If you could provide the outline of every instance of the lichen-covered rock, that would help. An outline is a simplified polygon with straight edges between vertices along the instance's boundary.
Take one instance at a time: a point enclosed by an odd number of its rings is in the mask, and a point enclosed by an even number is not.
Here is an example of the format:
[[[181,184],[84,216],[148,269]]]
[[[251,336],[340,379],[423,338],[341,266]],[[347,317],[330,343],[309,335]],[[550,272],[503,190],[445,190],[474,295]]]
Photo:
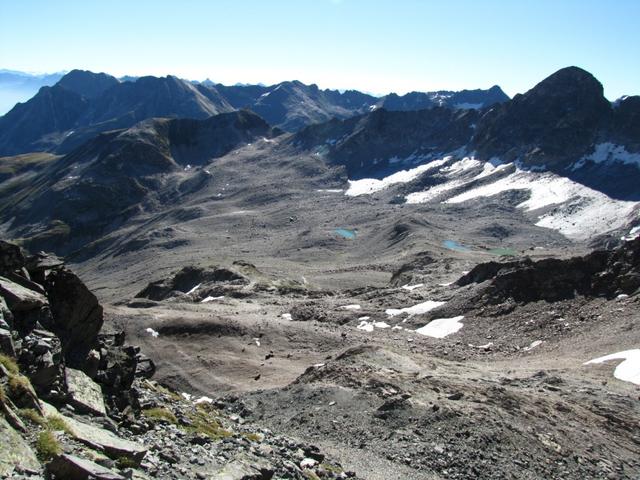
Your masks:
[[[65,373],[69,403],[81,411],[89,412],[98,415],[106,415],[106,411],[102,391],[99,386],[88,377],[84,372],[70,368],[66,368]]]
[[[16,469],[32,471],[36,472],[40,470],[40,464],[34,452],[24,440],[21,435],[12,428],[2,416],[0,416],[0,476],[10,476]]]
[[[139,464],[147,452],[148,448],[138,443],[122,438],[107,430],[92,424],[85,423],[59,413],[55,407],[43,402],[46,416],[59,416],[64,421],[72,435],[79,441],[90,447],[101,451],[112,458],[117,459],[124,457],[129,459]]]
[[[66,454],[62,454],[53,459],[47,466],[47,471],[58,478],[68,480],[85,480],[89,479],[102,480],[125,480],[125,478],[117,473],[89,460],[78,457],[74,455]]]

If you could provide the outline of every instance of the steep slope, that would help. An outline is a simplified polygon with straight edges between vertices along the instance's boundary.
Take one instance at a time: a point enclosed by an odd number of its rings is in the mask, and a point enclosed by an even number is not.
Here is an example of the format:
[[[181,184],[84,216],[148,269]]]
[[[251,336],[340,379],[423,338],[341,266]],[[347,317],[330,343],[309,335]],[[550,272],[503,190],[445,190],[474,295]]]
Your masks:
[[[46,74],[30,74],[24,72],[0,69],[0,115],[3,115],[20,102],[25,102],[34,96],[42,86],[53,86],[63,75],[62,73]]]
[[[74,127],[88,106],[88,101],[80,95],[57,85],[50,87],[42,87],[34,97],[25,103],[18,104],[4,116],[0,117],[0,153],[5,156],[36,151],[48,151],[53,149],[64,140],[67,131]]]
[[[263,120],[251,112],[241,111],[209,117],[204,120],[178,119],[150,119],[126,130],[118,130],[102,134],[65,156],[50,163],[36,174],[26,175],[3,185],[3,196],[10,199],[2,206],[3,219],[9,219],[21,236],[30,236],[38,247],[43,243],[69,251],[123,224],[134,214],[152,210],[158,205],[165,205],[176,200],[183,193],[197,188],[211,179],[211,172],[199,169],[196,175],[186,174],[193,166],[207,164],[237,147],[261,138],[271,138],[275,133]]]
[[[366,177],[381,178],[408,165],[416,165],[458,149],[465,148],[473,134],[474,123],[478,120],[479,116],[475,110],[457,110],[439,107],[427,110],[400,112],[390,112],[383,109],[377,110],[369,114],[342,121],[334,121],[324,124],[307,127],[292,138],[293,143],[328,158],[332,162],[346,166],[349,178],[355,179]]]

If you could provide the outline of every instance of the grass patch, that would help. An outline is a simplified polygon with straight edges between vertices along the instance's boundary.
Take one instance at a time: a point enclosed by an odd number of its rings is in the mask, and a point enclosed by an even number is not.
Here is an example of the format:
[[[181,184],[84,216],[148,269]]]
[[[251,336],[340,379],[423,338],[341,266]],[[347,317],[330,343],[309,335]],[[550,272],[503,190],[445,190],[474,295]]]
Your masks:
[[[21,408],[18,412],[21,417],[28,420],[33,423],[43,427],[47,426],[47,420],[34,409],[32,408]]]
[[[179,394],[159,384],[154,384],[150,382],[147,382],[147,386],[154,391],[165,395],[171,399],[175,401],[182,401],[183,399]]]
[[[49,429],[56,431],[63,431],[69,435],[74,436],[73,432],[66,422],[65,422],[63,418],[57,415],[51,415],[46,418],[47,424]]]
[[[196,408],[196,410],[187,414],[187,418],[192,422],[192,425],[187,426],[186,430],[194,434],[201,434],[216,440],[233,436],[233,432],[224,429],[215,417],[204,409],[200,408]]]
[[[116,464],[119,469],[134,468],[138,468],[139,466],[137,462],[131,458],[125,456],[121,456],[116,460]]]
[[[7,370],[10,374],[15,375],[19,374],[19,368],[15,359],[5,354],[0,353],[0,362]]]
[[[165,421],[173,424],[177,424],[177,419],[171,411],[166,408],[162,407],[156,407],[143,410],[142,412],[145,417],[153,421]]]
[[[25,395],[30,395],[33,390],[29,379],[22,375],[18,374],[14,374],[9,376],[8,387],[9,391],[8,392],[10,397],[15,398],[19,398]]]
[[[36,442],[36,450],[38,458],[43,461],[47,461],[62,453],[62,449],[58,441],[53,432],[49,430],[46,430],[39,433]]]

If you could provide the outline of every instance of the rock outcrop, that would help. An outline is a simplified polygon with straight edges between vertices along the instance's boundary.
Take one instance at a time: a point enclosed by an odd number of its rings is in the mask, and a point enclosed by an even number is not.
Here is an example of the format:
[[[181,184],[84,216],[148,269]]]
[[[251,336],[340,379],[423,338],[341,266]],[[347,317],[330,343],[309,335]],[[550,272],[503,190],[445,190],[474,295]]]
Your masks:
[[[510,298],[518,302],[530,302],[539,300],[554,301],[572,298],[578,295],[589,296],[600,296],[611,298],[621,294],[633,294],[640,288],[640,237],[610,251],[595,251],[587,255],[564,260],[551,258],[537,261],[526,259],[506,263],[491,262],[479,264],[456,282],[459,286],[487,282],[486,286],[480,290],[484,303],[500,303]]]

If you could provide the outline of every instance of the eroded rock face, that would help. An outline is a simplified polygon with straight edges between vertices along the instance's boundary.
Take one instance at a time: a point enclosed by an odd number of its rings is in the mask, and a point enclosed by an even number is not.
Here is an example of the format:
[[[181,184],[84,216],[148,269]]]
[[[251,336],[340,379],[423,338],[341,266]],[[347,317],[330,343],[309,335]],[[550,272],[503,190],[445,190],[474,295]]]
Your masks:
[[[151,283],[135,296],[138,298],[146,298],[152,300],[158,301],[166,299],[170,297],[191,292],[201,288],[204,292],[206,284],[215,284],[220,283],[236,285],[243,285],[249,283],[248,279],[240,273],[227,268],[215,267],[206,268],[191,266],[186,266],[170,278],[159,280]]]
[[[526,166],[545,166],[551,169],[565,167],[568,161],[573,161],[585,154],[596,138],[599,131],[606,127],[612,113],[612,107],[603,94],[603,87],[591,74],[577,67],[569,67],[560,70],[544,80],[524,94],[515,96],[511,101],[494,107],[479,123],[472,143],[482,158],[498,157],[506,161],[522,160]]]
[[[96,341],[103,322],[103,310],[97,299],[74,273],[65,268],[51,271],[46,280],[45,287],[53,318],[51,324],[44,327],[49,328],[61,338],[63,345],[64,356],[70,366],[81,367],[89,351]]]
[[[499,303],[509,298],[521,302],[529,302],[538,300],[555,301],[571,298],[577,295],[612,297],[619,294],[631,294],[640,288],[640,238],[611,251],[595,251],[583,257],[576,257],[565,260],[555,259],[546,259],[535,262],[529,259],[503,263],[491,262],[478,265],[456,282],[460,286],[488,281],[489,283],[483,291],[482,295],[486,303]]]

